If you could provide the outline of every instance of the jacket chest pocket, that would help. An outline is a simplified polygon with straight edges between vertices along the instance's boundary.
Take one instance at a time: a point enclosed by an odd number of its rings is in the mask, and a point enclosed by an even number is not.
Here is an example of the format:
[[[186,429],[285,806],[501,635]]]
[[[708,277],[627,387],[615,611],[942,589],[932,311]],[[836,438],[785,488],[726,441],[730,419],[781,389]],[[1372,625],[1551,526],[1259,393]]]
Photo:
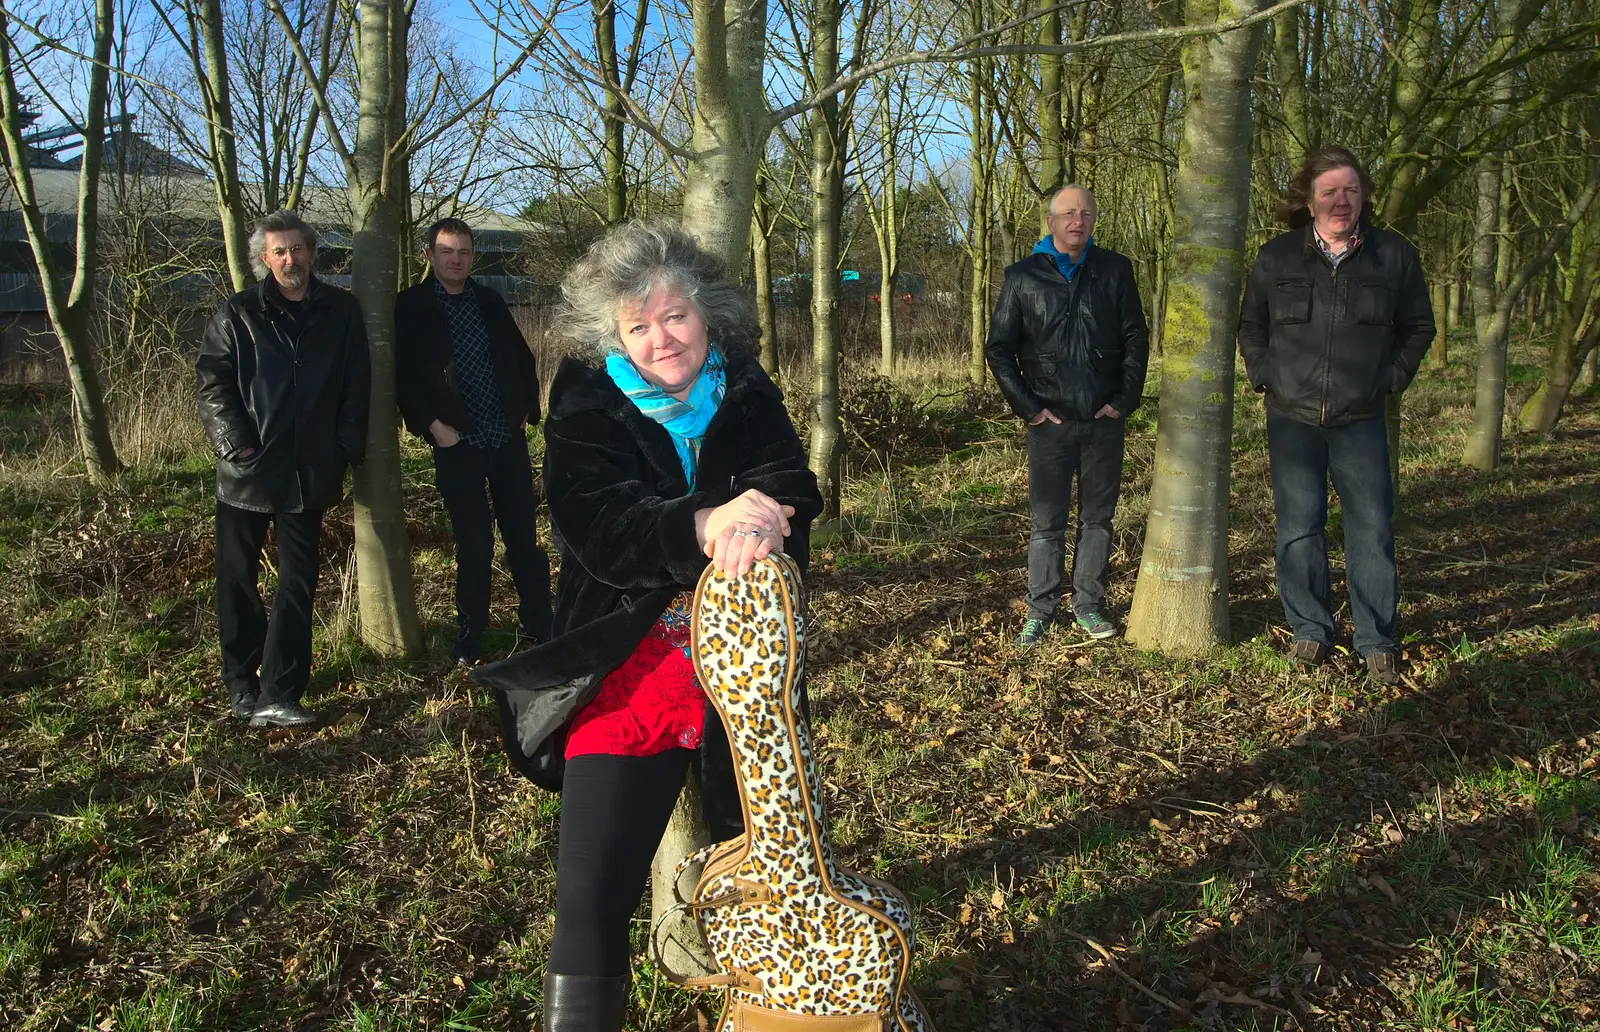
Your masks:
[[[1021,358],[1020,365],[1025,378],[1032,383],[1046,383],[1053,378],[1057,363],[1057,358],[1049,355],[1025,354]]]
[[[1309,279],[1294,279],[1276,281],[1270,296],[1270,311],[1271,321],[1276,324],[1306,323],[1310,321],[1313,287]]]
[[[1386,282],[1362,280],[1353,285],[1355,321],[1362,324],[1377,325],[1392,325],[1394,320],[1397,290]]]

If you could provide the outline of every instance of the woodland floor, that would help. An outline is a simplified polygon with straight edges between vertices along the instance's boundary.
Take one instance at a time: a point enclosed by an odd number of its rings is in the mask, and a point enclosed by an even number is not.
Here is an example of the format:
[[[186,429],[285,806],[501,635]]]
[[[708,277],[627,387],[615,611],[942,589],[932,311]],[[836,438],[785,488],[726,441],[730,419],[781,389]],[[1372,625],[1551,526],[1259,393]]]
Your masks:
[[[1423,375],[1406,397],[1400,554],[1407,677],[1393,690],[1368,684],[1347,650],[1315,675],[1289,672],[1272,576],[1272,517],[1259,402],[1240,394],[1232,490],[1233,646],[1202,662],[1178,662],[1057,631],[1026,655],[1013,649],[1025,576],[1026,502],[1022,434],[991,394],[965,395],[958,381],[854,384],[845,530],[813,560],[810,677],[814,726],[842,861],[905,888],[916,903],[920,944],[914,980],[942,1029],[1597,1029],[1600,1011],[1600,392],[1579,393],[1553,435],[1508,434],[1503,467],[1487,475],[1457,465],[1473,394],[1465,340],[1455,366]],[[445,663],[452,620],[450,537],[425,453],[406,452],[409,517],[430,658],[412,665],[381,660],[355,642],[348,510],[328,519],[312,702],[332,719],[318,733],[251,732],[225,717],[212,617],[212,471],[191,430],[100,493],[73,476],[62,394],[12,391],[0,415],[0,1026],[27,1030],[526,1029],[535,1021],[552,914],[555,798],[521,781],[497,749],[490,700]],[[1112,575],[1112,613],[1124,619],[1137,570],[1154,436],[1155,398],[1133,418]],[[693,1029],[692,999],[668,987],[638,953],[630,1028]],[[501,577],[490,654],[510,648],[515,605]],[[1513,354],[1513,404],[1537,383],[1537,351]]]

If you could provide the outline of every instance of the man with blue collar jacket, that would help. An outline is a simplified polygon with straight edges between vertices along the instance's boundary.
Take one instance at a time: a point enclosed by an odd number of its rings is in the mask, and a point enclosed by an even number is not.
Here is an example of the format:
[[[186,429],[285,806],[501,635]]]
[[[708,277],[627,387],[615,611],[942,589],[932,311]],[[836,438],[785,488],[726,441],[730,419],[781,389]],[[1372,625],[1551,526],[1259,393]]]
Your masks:
[[[1131,263],[1124,255],[1093,244],[1092,233],[1097,211],[1092,191],[1073,183],[1057,192],[1050,202],[1049,231],[1027,258],[1007,268],[985,349],[990,368],[1013,411],[1028,424],[1029,497],[1032,526],[1028,552],[1028,616],[1016,644],[1031,647],[1048,631],[1060,600],[1074,474],[1079,497],[1072,572],[1074,623],[1093,639],[1118,633],[1103,611],[1113,516],[1120,491],[1126,417],[1140,404],[1148,358],[1148,332]]]

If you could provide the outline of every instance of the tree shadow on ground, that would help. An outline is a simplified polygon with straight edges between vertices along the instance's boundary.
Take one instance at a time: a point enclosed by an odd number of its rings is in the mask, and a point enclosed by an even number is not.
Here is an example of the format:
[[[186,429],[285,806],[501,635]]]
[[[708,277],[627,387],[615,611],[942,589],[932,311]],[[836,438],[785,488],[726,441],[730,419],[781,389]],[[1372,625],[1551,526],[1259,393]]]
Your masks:
[[[1580,780],[1587,736],[1600,727],[1600,702],[1592,692],[1600,629],[1566,633],[1513,669],[1490,657],[1449,664],[1427,692],[1404,691],[1391,701],[1299,735],[1243,764],[1198,764],[1179,777],[1082,784],[1093,816],[1002,835],[962,848],[902,877],[923,897],[949,898],[976,885],[995,885],[1003,909],[974,922],[967,902],[965,941],[934,996],[948,1028],[1114,1028],[1131,1020],[1141,1028],[1248,1027],[1252,1022],[1315,1028],[1366,1028],[1411,1014],[1416,1000],[1396,999],[1394,987],[1459,976],[1450,957],[1441,969],[1416,942],[1461,933],[1487,948],[1463,959],[1480,986],[1517,990],[1535,971],[1563,984],[1557,1011],[1600,994],[1600,976],[1553,926],[1532,927],[1524,910],[1577,918],[1597,902],[1559,875],[1563,853],[1594,855],[1596,787]],[[1462,784],[1515,776],[1536,755],[1545,778],[1569,779],[1530,806],[1483,814]],[[1549,955],[1502,966],[1490,960],[1508,935],[1516,948]],[[1563,672],[1576,660],[1588,665],[1587,686]]]

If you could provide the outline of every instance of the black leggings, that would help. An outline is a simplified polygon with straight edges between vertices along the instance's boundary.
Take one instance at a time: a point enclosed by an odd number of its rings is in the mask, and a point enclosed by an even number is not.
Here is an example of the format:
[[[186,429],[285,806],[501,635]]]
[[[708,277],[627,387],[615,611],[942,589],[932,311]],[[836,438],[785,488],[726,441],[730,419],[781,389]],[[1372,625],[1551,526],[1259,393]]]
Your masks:
[[[629,923],[643,894],[653,858],[696,752],[676,747],[651,757],[583,755],[567,761],[563,782],[557,877],[556,927],[547,971],[556,974],[617,977],[629,973]]]

